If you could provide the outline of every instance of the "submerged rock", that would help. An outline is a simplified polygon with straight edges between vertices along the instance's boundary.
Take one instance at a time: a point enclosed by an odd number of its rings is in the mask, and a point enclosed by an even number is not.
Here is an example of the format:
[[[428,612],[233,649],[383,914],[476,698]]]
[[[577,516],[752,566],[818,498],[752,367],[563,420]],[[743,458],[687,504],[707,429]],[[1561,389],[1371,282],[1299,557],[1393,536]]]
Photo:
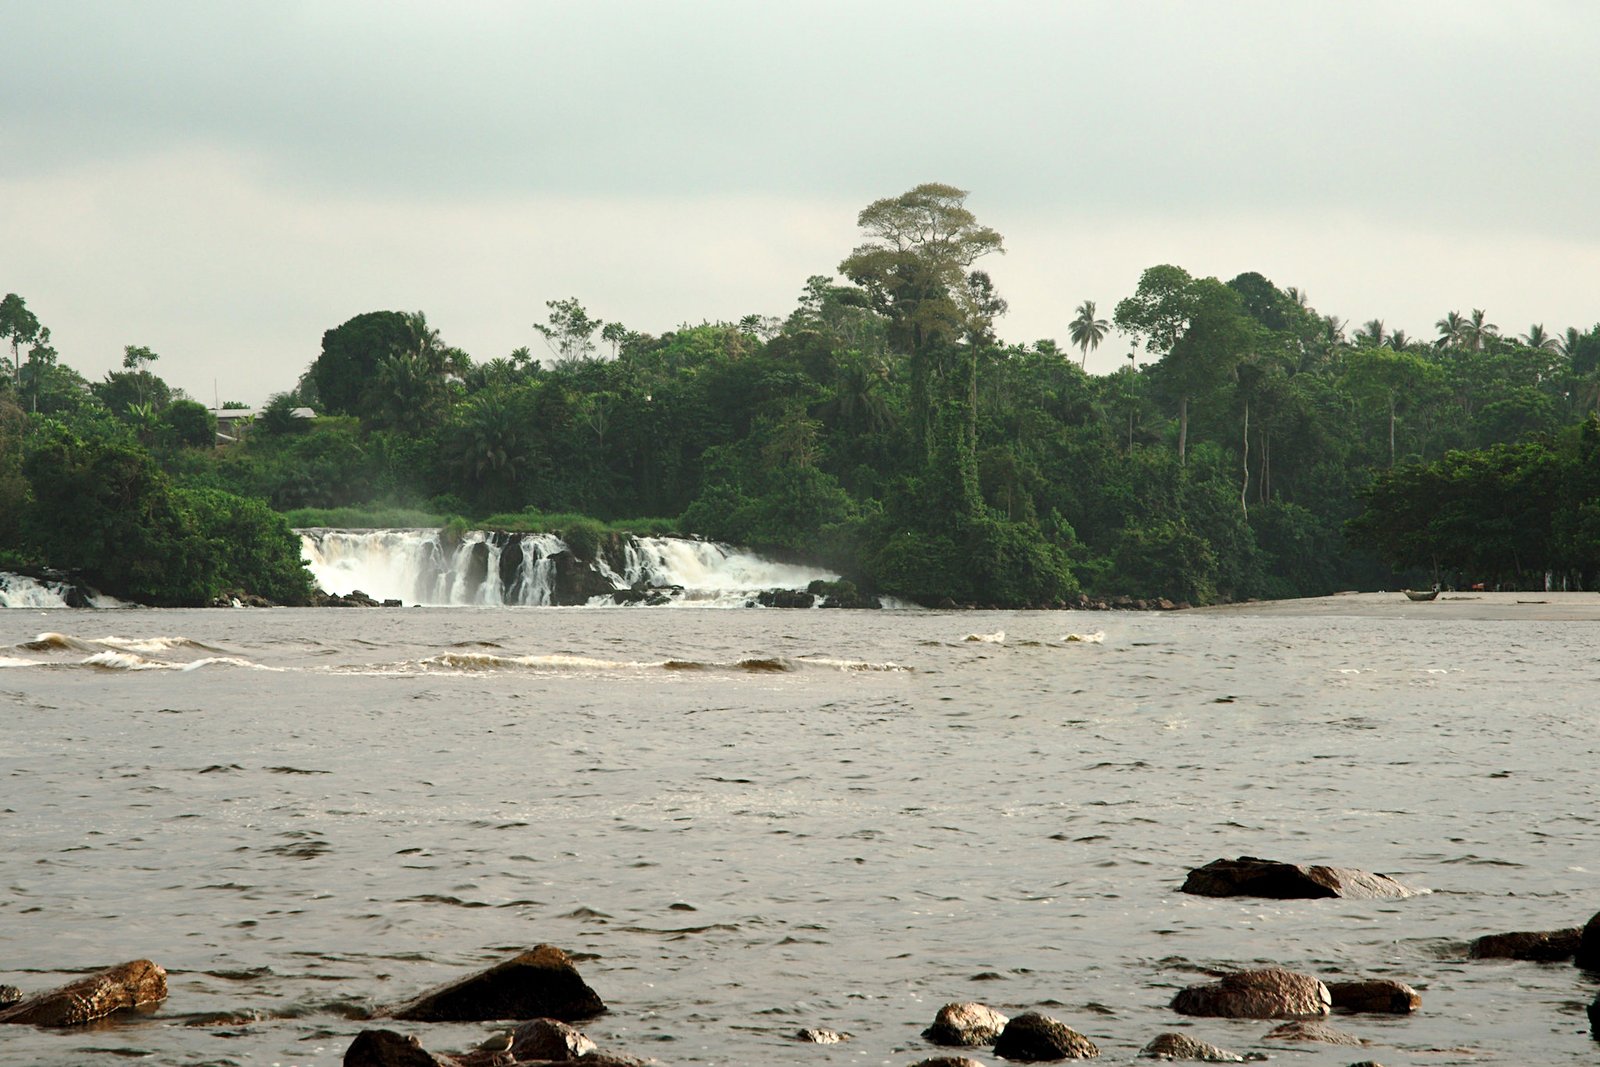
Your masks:
[[[939,1011],[932,1025],[923,1031],[924,1038],[938,1045],[970,1047],[990,1045],[997,1039],[1008,1023],[1008,1017],[985,1005],[971,1002],[945,1004]]]
[[[159,1003],[167,997],[166,971],[148,959],[138,959],[115,966],[43,993],[28,997],[0,1010],[0,1023],[28,1024],[49,1027],[67,1027],[85,1024],[123,1010]]]
[[[402,1020],[471,1022],[513,1019],[546,1018],[567,1021],[589,1018],[607,1010],[601,998],[585,983],[565,952],[553,946],[539,945],[519,955],[472,976],[432,989],[386,1013],[391,1017]]]
[[[1265,968],[1238,972],[1226,976],[1218,982],[1184,988],[1174,997],[1171,1007],[1181,1014],[1199,1016],[1270,1019],[1276,1018],[1299,1019],[1324,1017],[1331,1009],[1331,995],[1327,987],[1317,978],[1280,968]]]
[[[1538,962],[1557,962],[1573,958],[1579,949],[1581,929],[1577,927],[1553,931],[1528,931],[1480,936],[1469,944],[1468,955],[1474,959],[1507,959]]]
[[[927,1058],[915,1063],[909,1067],[986,1067],[982,1062],[965,1057],[946,1056]]]
[[[820,1028],[806,1028],[798,1031],[794,1036],[795,1040],[808,1043],[821,1044],[835,1044],[850,1041],[850,1035],[830,1029]]]
[[[1158,1035],[1137,1054],[1141,1058],[1172,1060],[1214,1062],[1245,1062],[1244,1056],[1197,1040],[1176,1032],[1169,1032]]]
[[[1319,1043],[1349,1046],[1363,1046],[1369,1043],[1355,1036],[1335,1029],[1323,1023],[1311,1021],[1294,1021],[1275,1028],[1264,1035],[1263,1040],[1270,1041]]]
[[[1220,858],[1190,872],[1180,891],[1191,894],[1215,897],[1244,896],[1284,899],[1344,898],[1349,899],[1401,898],[1417,895],[1418,890],[1407,887],[1387,876],[1356,869],[1313,865],[1309,866],[1245,856],[1231,860]]]
[[[1013,1018],[1007,1023],[994,1045],[994,1055],[1017,1061],[1036,1062],[1099,1057],[1098,1047],[1086,1037],[1055,1019],[1033,1012],[1028,1012]]]
[[[1368,979],[1326,983],[1332,999],[1332,1007],[1336,1010],[1354,1013],[1410,1014],[1420,1008],[1421,996],[1406,983],[1390,979]]]

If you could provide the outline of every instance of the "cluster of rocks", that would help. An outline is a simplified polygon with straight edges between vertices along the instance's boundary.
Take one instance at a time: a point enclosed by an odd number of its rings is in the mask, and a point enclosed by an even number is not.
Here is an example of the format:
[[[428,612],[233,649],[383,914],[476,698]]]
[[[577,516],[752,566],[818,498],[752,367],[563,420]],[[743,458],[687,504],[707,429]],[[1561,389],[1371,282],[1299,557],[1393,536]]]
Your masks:
[[[1125,595],[1110,597],[1093,597],[1080,593],[1074,600],[1061,606],[1074,608],[1080,610],[1102,611],[1107,610],[1164,611],[1189,609],[1191,605],[1187,602],[1175,602],[1165,598],[1136,598]]]
[[[380,601],[359,590],[354,590],[347,595],[331,594],[319,589],[314,590],[310,602],[310,606],[342,608],[353,607],[373,608],[380,607],[402,607],[402,601],[398,599],[385,599]],[[264,602],[261,606],[272,606]]]
[[[860,592],[853,583],[847,580],[828,581],[819,579],[812,581],[804,591],[776,589],[762,592],[757,597],[757,602],[764,607],[808,609],[814,607],[829,609],[880,609],[883,605],[878,597]]]
[[[570,1024],[605,1013],[606,1005],[581,977],[568,954],[553,946],[540,945],[482,971],[437,987],[370,1017],[414,1023],[515,1022],[514,1029],[498,1031],[473,1049],[453,1054],[430,1053],[416,1037],[385,1028],[361,1030],[344,1055],[344,1067],[529,1067],[578,1061],[590,1067],[643,1067],[653,1061],[603,1051]],[[1357,1047],[1369,1043],[1324,1022],[1331,1013],[1405,1015],[1418,1011],[1422,999],[1410,984],[1386,977],[1329,981],[1276,966],[1217,973],[1214,980],[1181,988],[1169,1003],[1173,1012],[1187,1017],[1272,1020],[1281,1023],[1261,1037],[1262,1044],[1311,1043]],[[1220,859],[1190,872],[1181,891],[1208,896],[1258,896],[1276,899],[1407,897],[1421,892],[1385,876],[1349,868],[1298,865],[1252,857]],[[167,997],[166,972],[148,959],[118,965],[28,998],[14,987],[0,985],[0,1022],[62,1028],[83,1025],[115,1013],[157,1005]],[[945,1004],[922,1036],[936,1046],[991,1049],[995,1056],[1015,1062],[1048,1062],[1099,1057],[1096,1042],[1061,1021],[1031,1010],[1010,1018],[988,1005],[967,1002]],[[1600,972],[1600,916],[1598,912],[1584,927],[1483,936],[1469,944],[1470,956],[1551,962],[1572,958],[1585,970]],[[1262,1053],[1236,1053],[1179,1032],[1157,1034],[1138,1054],[1143,1059],[1237,1062],[1266,1059]],[[850,1040],[849,1033],[810,1027],[793,1034],[797,1041],[831,1045]],[[911,1067],[984,1067],[977,1060],[945,1055],[920,1060]],[[1600,996],[1587,1008],[1592,1033],[1600,1041]],[[1368,1060],[1351,1067],[1380,1067]]]

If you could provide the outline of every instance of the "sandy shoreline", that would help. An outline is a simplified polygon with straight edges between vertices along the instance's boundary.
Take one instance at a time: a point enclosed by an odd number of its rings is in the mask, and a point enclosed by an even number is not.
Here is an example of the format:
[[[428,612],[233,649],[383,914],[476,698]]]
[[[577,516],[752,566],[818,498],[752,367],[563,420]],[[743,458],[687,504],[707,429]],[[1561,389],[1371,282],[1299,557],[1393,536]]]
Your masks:
[[[1401,590],[1375,593],[1342,593],[1329,596],[1275,601],[1257,601],[1190,609],[1187,613],[1221,613],[1287,617],[1347,617],[1468,620],[1472,621],[1600,621],[1600,592],[1443,592],[1432,602],[1411,602]]]

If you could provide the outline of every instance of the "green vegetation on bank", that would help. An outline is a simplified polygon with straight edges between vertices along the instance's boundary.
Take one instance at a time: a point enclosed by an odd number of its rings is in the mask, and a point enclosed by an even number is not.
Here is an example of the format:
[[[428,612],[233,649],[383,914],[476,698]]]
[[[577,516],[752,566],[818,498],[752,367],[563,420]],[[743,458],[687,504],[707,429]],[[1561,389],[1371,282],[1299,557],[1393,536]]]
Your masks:
[[[575,297],[547,302],[538,343],[483,362],[446,343],[421,312],[358,313],[307,346],[305,373],[218,444],[214,414],[165,385],[150,348],[128,345],[120,369],[90,383],[59,361],[48,331],[16,293],[0,305],[0,557],[10,565],[70,568],[110,593],[152,603],[202,603],[233,587],[296,603],[309,593],[290,526],[432,526],[557,532],[584,544],[614,532],[696,534],[832,565],[864,589],[918,600],[1017,606],[1071,603],[1081,592],[1202,602],[1447,581],[1532,586],[1550,579],[1594,588],[1600,511],[1592,414],[1600,403],[1600,329],[1502,331],[1480,310],[1442,316],[1435,339],[1410,338],[1373,318],[1356,329],[1254,272],[1223,281],[1158,264],[1104,317],[1093,300],[1074,299],[1065,348],[1050,339],[1004,346],[995,335],[1007,304],[981,265],[1005,244],[968,209],[964,191],[931,183],[863,209],[860,240],[831,273],[809,277],[789,315],[690,325],[655,337],[593,318]],[[1118,372],[1091,376],[1082,365],[1114,328],[1135,343]]]

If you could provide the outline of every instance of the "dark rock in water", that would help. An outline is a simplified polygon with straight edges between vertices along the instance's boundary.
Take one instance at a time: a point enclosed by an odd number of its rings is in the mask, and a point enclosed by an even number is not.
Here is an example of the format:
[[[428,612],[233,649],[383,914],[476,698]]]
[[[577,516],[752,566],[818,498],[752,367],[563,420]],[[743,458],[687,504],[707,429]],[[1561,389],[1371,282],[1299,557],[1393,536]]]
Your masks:
[[[1575,954],[1575,961],[1578,966],[1589,970],[1600,971],[1600,912],[1597,912],[1582,928],[1579,944]]]
[[[119,1011],[159,1003],[167,997],[166,971],[147,959],[138,959],[109,968],[49,991],[23,999],[0,1010],[0,1023],[28,1024],[47,1027],[67,1027],[85,1024]]]
[[[1327,987],[1314,977],[1280,968],[1267,968],[1233,973],[1217,982],[1184,988],[1173,999],[1171,1007],[1181,1014],[1198,1016],[1270,1019],[1276,1018],[1299,1019],[1324,1017],[1331,1009],[1331,995]]]
[[[1232,860],[1218,859],[1191,871],[1180,891],[1187,893],[1214,897],[1247,896],[1281,899],[1341,898],[1351,899],[1402,898],[1414,895],[1419,891],[1407,887],[1386,876],[1356,869],[1300,865],[1246,856]]]
[[[994,1046],[995,1055],[1016,1061],[1035,1062],[1099,1057],[1099,1049],[1088,1038],[1055,1019],[1033,1012],[1028,1012],[1013,1018],[1007,1023]]]
[[[387,1030],[363,1030],[356,1037],[342,1059],[343,1067],[441,1067],[441,1061],[424,1050],[416,1038]]]
[[[23,999],[23,993],[18,987],[9,985],[0,985],[0,1009],[16,1003]]]
[[[382,601],[381,606],[385,608],[391,608],[404,606],[402,600],[394,598],[390,598]]]
[[[939,1011],[932,1025],[923,1031],[924,1038],[938,1045],[971,1047],[991,1045],[1008,1024],[1008,1017],[985,1005],[971,1002],[945,1004]]]
[[[1420,1009],[1421,996],[1411,987],[1405,983],[1389,979],[1370,979],[1326,983],[1332,999],[1332,1007],[1336,1010],[1354,1013],[1408,1014]]]
[[[757,596],[757,602],[765,607],[778,608],[809,609],[815,604],[815,597],[808,592],[793,590],[774,589],[761,592]]]
[[[1472,959],[1507,959],[1538,962],[1557,962],[1573,958],[1579,949],[1581,932],[1580,927],[1553,931],[1512,932],[1479,937],[1470,943],[1468,953]]]
[[[1319,1043],[1350,1046],[1363,1046],[1369,1043],[1355,1036],[1335,1029],[1319,1022],[1305,1021],[1295,1021],[1277,1027],[1265,1034],[1263,1040],[1270,1041]]]
[[[811,582],[806,591],[814,597],[820,600],[820,607],[827,609],[880,609],[882,605],[878,597],[860,593],[852,581],[844,579],[829,581],[819,579]]]
[[[583,606],[595,597],[613,594],[616,590],[615,584],[591,565],[581,560],[570,550],[563,550],[548,557],[552,565],[551,590],[551,604],[558,606]]]
[[[1174,1032],[1159,1034],[1138,1053],[1139,1058],[1211,1062],[1244,1062],[1246,1057]]]
[[[472,1022],[511,1019],[523,1020],[541,1018],[569,1021],[595,1016],[606,1011],[604,1003],[585,983],[565,952],[548,944],[539,946],[472,976],[433,989],[387,1013],[391,1017],[402,1020]]]
[[[495,538],[506,537],[498,563],[498,575],[500,587],[504,590],[511,591],[520,579],[524,558],[519,537],[513,537],[508,535],[496,534]]]
[[[519,1025],[511,1036],[510,1053],[516,1061],[538,1060],[564,1062],[588,1056],[597,1050],[596,1044],[576,1028],[554,1019],[537,1019]]]
[[[946,1056],[939,1056],[918,1061],[909,1067],[985,1067],[980,1061],[964,1057]]]
[[[806,1028],[798,1031],[794,1036],[795,1040],[808,1043],[821,1044],[835,1044],[850,1041],[850,1035],[829,1029],[819,1028]]]

